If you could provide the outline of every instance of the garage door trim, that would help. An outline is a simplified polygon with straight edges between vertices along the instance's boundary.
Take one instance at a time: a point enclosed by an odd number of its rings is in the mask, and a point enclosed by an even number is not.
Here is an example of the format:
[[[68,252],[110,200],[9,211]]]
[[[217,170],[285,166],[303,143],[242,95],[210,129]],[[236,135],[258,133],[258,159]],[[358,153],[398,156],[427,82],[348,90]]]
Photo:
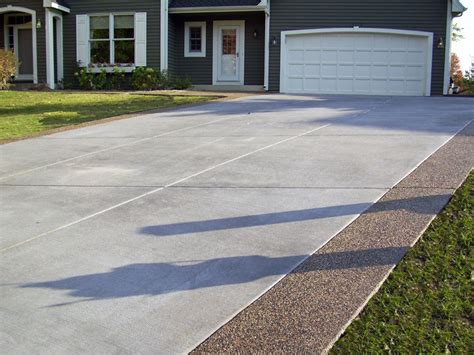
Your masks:
[[[426,75],[426,84],[425,95],[430,97],[431,93],[432,58],[433,38],[433,32],[428,32],[407,30],[403,30],[380,28],[363,28],[355,27],[353,28],[332,28],[314,29],[298,30],[282,31],[281,34],[280,81],[280,92],[284,93],[286,90],[284,69],[286,68],[287,62],[287,50],[286,46],[288,37],[292,36],[329,33],[362,33],[385,34],[393,34],[422,37],[427,41],[428,54],[427,52]]]

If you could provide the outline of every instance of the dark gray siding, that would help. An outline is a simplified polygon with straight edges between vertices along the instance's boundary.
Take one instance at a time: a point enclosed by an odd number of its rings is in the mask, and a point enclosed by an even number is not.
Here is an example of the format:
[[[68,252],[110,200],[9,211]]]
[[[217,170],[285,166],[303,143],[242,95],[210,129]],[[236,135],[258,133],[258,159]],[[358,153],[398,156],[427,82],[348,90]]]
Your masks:
[[[45,13],[42,0],[0,0],[0,7],[3,7],[5,4],[15,6],[24,7],[36,11],[36,17],[42,21],[43,25],[41,29],[37,29],[37,48],[38,82],[42,83],[46,82],[46,62],[45,39]],[[4,29],[2,24],[0,32],[2,46],[3,46],[4,36]]]
[[[4,48],[4,15],[2,14],[0,14],[0,49],[3,48]]]
[[[278,46],[270,46],[270,90],[279,91],[280,59],[280,33],[285,30],[312,29],[334,27],[351,27],[355,26],[425,31],[434,33],[433,63],[432,72],[432,95],[442,94],[443,86],[445,50],[436,48],[437,38],[442,37],[446,41],[447,0],[358,0],[271,0],[271,33],[270,38],[277,37]]]
[[[159,68],[160,64],[160,0],[143,0],[139,1],[135,0],[68,0],[67,4],[71,10],[71,13],[64,16],[64,72],[66,80],[71,80],[73,76],[73,72],[76,65],[76,15],[81,14],[86,14],[116,12],[147,12],[147,65],[152,67]]]
[[[173,73],[189,77],[195,85],[212,85],[213,38],[213,21],[220,20],[245,20],[245,70],[244,85],[263,85],[264,71],[264,15],[262,11],[255,13],[225,14],[189,15],[170,15],[174,25],[175,48],[173,50],[173,57],[171,57],[171,47],[170,50],[170,63],[173,62]],[[207,27],[206,58],[184,58],[184,21],[207,21]],[[258,37],[254,39],[253,34],[256,29],[258,33]],[[172,46],[170,35],[170,47]]]
[[[168,69],[170,73],[177,73],[177,54],[176,49],[177,37],[177,33],[176,29],[177,29],[174,16],[169,16],[168,29]]]

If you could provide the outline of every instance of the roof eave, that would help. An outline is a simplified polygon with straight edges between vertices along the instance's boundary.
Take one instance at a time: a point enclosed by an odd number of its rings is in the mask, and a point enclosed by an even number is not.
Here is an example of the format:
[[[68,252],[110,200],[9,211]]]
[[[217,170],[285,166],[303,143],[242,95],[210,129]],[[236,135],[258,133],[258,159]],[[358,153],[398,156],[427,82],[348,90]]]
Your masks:
[[[171,14],[184,14],[207,13],[241,12],[264,11],[266,10],[266,5],[265,5],[260,4],[255,6],[223,6],[201,7],[191,7],[173,8],[169,8],[168,12]]]
[[[70,13],[70,9],[67,7],[58,3],[57,1],[53,0],[43,0],[43,7],[48,8],[52,8],[66,13]]]
[[[452,14],[456,17],[462,15],[467,9],[461,2],[460,0],[453,0],[452,5]]]

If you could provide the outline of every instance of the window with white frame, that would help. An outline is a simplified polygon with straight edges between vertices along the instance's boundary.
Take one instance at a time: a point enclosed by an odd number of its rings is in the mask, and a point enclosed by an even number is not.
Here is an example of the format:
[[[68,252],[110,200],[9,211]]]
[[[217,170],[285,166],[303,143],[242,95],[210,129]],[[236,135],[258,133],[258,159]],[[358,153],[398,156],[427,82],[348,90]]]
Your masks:
[[[185,22],[185,38],[184,53],[185,57],[206,57],[206,22]]]
[[[90,33],[89,37],[90,45],[90,64],[97,66],[107,66],[111,65],[128,66],[133,66],[135,62],[135,23],[133,14],[111,14],[109,15],[96,15],[90,16],[89,23],[89,29]]]

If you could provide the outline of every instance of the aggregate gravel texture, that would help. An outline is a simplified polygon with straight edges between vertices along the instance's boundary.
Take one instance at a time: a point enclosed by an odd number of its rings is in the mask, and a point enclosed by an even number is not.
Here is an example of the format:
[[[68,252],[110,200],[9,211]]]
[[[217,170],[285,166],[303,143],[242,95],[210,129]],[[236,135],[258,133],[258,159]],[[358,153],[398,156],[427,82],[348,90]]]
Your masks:
[[[358,314],[408,250],[418,239],[433,219],[443,208],[474,166],[474,121],[423,163],[348,227],[261,297],[231,320],[195,349],[193,353],[214,352],[293,352],[326,353],[350,323]]]

